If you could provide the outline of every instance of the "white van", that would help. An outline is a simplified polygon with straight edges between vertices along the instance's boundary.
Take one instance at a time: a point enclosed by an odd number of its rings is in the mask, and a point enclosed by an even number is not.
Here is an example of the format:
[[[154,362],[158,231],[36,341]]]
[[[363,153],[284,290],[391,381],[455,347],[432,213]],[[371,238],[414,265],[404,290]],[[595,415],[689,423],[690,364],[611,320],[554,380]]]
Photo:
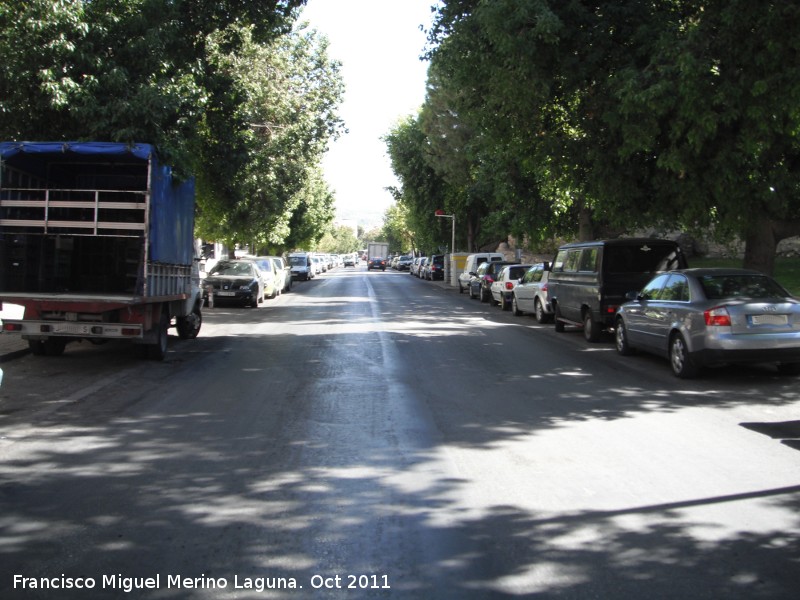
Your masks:
[[[506,257],[501,253],[476,253],[467,256],[464,269],[458,278],[458,283],[459,293],[462,293],[469,288],[469,283],[471,279],[477,271],[479,265],[485,262],[493,262],[504,261]]]
[[[292,280],[309,280],[315,277],[315,270],[311,255],[304,253],[293,253],[288,255],[288,261],[291,268]]]

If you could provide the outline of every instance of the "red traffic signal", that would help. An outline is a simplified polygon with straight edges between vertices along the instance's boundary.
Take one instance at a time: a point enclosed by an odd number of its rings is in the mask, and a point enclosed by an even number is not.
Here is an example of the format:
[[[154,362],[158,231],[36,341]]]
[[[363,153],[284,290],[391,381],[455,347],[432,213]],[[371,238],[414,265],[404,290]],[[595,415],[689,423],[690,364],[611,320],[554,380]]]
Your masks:
[[[441,216],[445,215],[445,211],[441,209],[439,209],[435,211],[435,215],[437,216]]]

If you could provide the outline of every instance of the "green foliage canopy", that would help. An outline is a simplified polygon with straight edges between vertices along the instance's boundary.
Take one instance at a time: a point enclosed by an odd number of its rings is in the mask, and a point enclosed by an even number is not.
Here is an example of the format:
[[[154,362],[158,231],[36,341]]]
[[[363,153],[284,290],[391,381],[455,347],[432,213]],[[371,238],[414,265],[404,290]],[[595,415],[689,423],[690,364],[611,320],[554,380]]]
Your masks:
[[[326,215],[311,222],[321,226],[332,217],[330,194],[314,172],[329,140],[341,131],[342,125],[336,113],[343,93],[338,64],[327,57],[325,39],[302,27],[294,29],[298,9],[306,0],[168,0],[0,0],[0,52],[5,57],[0,67],[0,139],[137,141],[156,144],[163,159],[185,175],[198,175],[198,233],[221,241],[250,240],[276,248],[299,236],[289,230],[302,214]],[[317,237],[306,229],[299,237]]]

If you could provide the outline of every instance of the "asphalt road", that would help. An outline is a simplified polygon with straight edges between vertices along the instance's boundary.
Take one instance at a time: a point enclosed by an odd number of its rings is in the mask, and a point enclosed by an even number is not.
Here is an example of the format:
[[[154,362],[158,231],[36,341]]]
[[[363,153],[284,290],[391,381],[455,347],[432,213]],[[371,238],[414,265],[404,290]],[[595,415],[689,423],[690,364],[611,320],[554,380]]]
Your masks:
[[[143,362],[129,346],[79,344],[57,358],[26,356],[5,364],[0,399],[0,597],[5,598],[636,598],[797,598],[800,581],[800,385],[767,369],[723,368],[690,382],[674,379],[665,361],[648,357],[618,358],[610,342],[588,346],[577,330],[563,333],[401,273],[369,271],[337,269],[255,309],[217,307],[206,311],[198,340],[172,339],[165,363]]]

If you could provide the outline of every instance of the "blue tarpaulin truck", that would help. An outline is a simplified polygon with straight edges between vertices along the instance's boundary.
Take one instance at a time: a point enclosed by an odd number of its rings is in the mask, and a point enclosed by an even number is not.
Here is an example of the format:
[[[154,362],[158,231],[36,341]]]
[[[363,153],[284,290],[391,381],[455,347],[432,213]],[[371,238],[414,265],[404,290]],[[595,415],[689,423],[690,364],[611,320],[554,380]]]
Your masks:
[[[3,321],[3,331],[21,333],[35,355],[60,355],[69,341],[87,340],[96,343],[112,340],[128,340],[141,345],[146,356],[161,361],[167,352],[168,332],[174,321],[180,339],[193,339],[198,335],[202,321],[199,274],[195,257],[194,228],[194,180],[177,180],[170,167],[161,164],[153,145],[91,142],[1,142],[0,147],[0,301],[24,306],[23,319]]]

